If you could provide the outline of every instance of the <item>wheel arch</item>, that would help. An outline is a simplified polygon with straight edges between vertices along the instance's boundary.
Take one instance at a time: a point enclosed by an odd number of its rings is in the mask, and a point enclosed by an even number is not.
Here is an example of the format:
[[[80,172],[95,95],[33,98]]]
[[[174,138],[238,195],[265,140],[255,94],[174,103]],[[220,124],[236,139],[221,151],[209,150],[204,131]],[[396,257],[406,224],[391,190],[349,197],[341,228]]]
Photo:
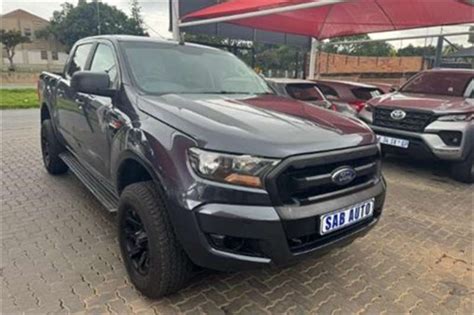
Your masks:
[[[121,156],[117,163],[116,172],[114,172],[115,176],[115,185],[119,196],[122,192],[128,185],[140,182],[151,180],[156,184],[160,185],[161,187],[162,179],[154,170],[150,163],[146,162],[145,160],[135,153],[130,151],[125,151]]]
[[[40,106],[40,116],[41,122],[42,122],[47,119],[51,119],[51,113],[48,105],[46,104],[48,103],[43,102]]]

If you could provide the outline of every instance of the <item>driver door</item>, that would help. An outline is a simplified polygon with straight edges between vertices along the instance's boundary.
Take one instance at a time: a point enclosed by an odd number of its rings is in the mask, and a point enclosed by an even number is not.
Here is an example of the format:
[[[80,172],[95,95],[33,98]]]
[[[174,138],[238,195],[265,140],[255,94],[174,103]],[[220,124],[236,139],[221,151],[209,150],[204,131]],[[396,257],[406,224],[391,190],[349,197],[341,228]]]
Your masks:
[[[118,130],[112,123],[114,119],[118,119],[121,113],[114,108],[112,98],[110,97],[79,93],[83,109],[83,117],[81,123],[81,131],[78,136],[80,142],[85,144],[81,153],[86,162],[105,178],[110,178],[110,150],[113,138]],[[118,65],[114,49],[112,45],[105,41],[99,41],[95,47],[88,71],[96,72],[105,72],[110,76],[110,89],[116,89],[118,85]]]

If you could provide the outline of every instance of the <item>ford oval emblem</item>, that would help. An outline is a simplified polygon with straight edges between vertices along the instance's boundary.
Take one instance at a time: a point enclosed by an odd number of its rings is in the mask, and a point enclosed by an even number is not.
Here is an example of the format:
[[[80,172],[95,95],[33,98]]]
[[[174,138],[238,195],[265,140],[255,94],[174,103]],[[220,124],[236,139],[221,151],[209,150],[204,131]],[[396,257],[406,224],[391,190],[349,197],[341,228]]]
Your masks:
[[[355,179],[357,175],[356,171],[353,168],[346,166],[343,167],[338,169],[333,172],[331,176],[332,181],[336,184],[341,186],[346,185],[350,183]]]
[[[403,120],[406,116],[407,115],[405,111],[396,109],[398,110],[396,110],[392,111],[390,115],[392,119],[397,120]]]

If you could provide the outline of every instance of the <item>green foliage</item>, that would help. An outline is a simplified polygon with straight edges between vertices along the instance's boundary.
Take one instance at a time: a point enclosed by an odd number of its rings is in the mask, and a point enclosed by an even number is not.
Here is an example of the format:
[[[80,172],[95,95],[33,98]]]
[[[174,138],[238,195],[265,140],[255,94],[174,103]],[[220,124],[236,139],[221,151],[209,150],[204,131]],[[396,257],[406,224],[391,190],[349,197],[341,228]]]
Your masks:
[[[139,4],[138,0],[131,0],[130,5],[131,14],[130,21],[131,19],[131,24],[130,26],[132,30],[135,34],[144,34],[144,22],[143,18],[141,14],[141,7]]]
[[[29,37],[23,36],[20,31],[12,30],[6,31],[2,29],[0,31],[0,41],[3,45],[4,50],[5,48],[6,54],[10,64],[8,69],[13,71],[15,69],[13,61],[13,57],[15,56],[15,49],[17,45],[30,42]]]
[[[398,50],[397,55],[398,56],[402,57],[415,56],[434,56],[436,53],[436,47],[430,45],[425,47],[423,46],[416,46],[416,47],[411,44],[409,44],[409,45],[405,47]]]
[[[304,51],[295,47],[283,45],[275,45],[256,43],[249,41],[230,39],[202,34],[186,34],[184,39],[188,42],[192,42],[217,47],[222,49],[226,49],[236,55],[250,66],[254,63],[255,68],[258,68],[264,70],[290,70],[301,70],[304,58]],[[252,57],[252,53],[254,53],[255,57]],[[297,56],[299,60],[297,61]]]
[[[36,35],[44,38],[51,35],[66,46],[69,50],[75,42],[85,37],[101,34],[112,34],[147,35],[143,26],[143,21],[140,14],[140,8],[137,1],[132,2],[132,17],[130,18],[123,12],[118,9],[114,6],[111,6],[101,2],[95,1],[88,3],[84,0],[78,2],[77,6],[67,3],[62,4],[62,9],[54,12],[49,25],[47,28],[36,33]]]
[[[443,55],[448,55],[454,53],[455,53],[460,50],[464,48],[463,45],[458,44],[454,43],[449,43],[451,44],[446,45],[443,50]]]
[[[38,98],[35,89],[0,89],[0,109],[25,108],[39,107]]]
[[[257,67],[266,70],[286,70],[291,71],[295,70],[297,71],[302,70],[302,65],[304,62],[305,52],[302,50],[296,47],[284,45],[270,45],[265,44],[261,45],[256,45],[256,63]]]
[[[369,36],[364,34],[365,35],[359,35],[342,37],[332,38],[327,42],[322,45],[321,50],[325,52],[356,56],[376,56],[380,57],[387,56],[395,56],[396,52],[394,48],[391,44],[384,42],[355,43],[351,43],[342,45],[333,45],[330,43],[341,42],[347,42],[359,40],[368,40],[371,38]]]

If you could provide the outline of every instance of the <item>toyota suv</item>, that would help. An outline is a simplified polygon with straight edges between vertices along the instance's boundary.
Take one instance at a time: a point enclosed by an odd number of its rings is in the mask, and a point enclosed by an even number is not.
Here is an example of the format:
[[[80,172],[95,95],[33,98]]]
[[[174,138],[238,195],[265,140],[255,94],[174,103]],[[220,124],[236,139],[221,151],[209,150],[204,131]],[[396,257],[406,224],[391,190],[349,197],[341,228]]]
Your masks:
[[[474,178],[474,167],[473,163],[474,149],[474,70],[446,69],[437,69],[422,72],[412,78],[395,93],[385,95],[372,99],[360,113],[360,118],[369,124],[375,132],[385,151],[411,156],[416,158],[449,161],[452,166],[451,171],[454,178],[463,182],[472,183]]]

